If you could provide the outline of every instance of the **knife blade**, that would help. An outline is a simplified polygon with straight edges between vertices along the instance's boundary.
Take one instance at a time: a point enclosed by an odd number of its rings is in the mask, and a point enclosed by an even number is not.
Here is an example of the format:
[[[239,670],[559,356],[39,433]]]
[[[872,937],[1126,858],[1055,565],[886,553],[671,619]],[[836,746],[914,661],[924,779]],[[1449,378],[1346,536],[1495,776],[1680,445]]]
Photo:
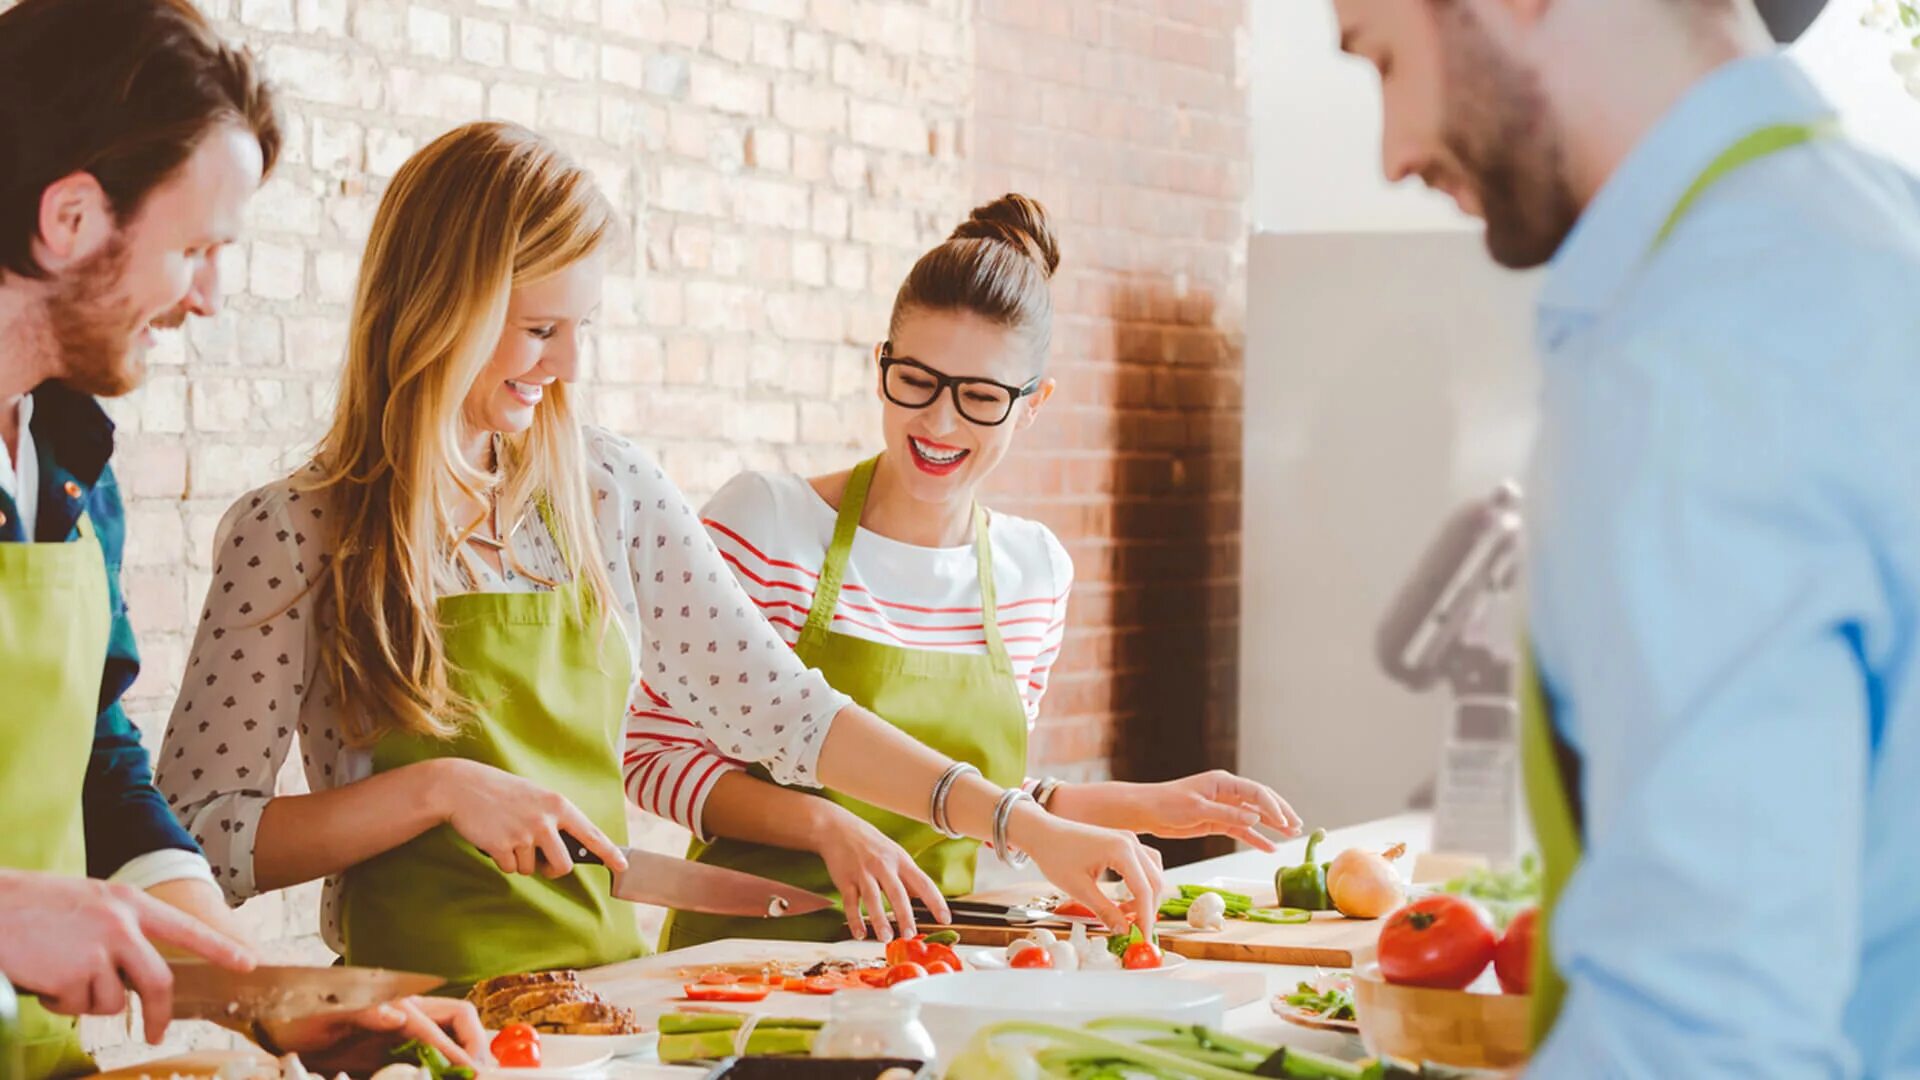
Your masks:
[[[178,1018],[206,1019],[229,1025],[257,1020],[284,1021],[315,1016],[357,1012],[394,999],[425,993],[445,984],[438,976],[361,967],[260,966],[248,972],[237,972],[201,961],[176,960],[168,962],[174,979],[173,1015]]]
[[[1012,905],[963,900],[948,900],[948,906],[954,918],[953,926],[978,921],[1007,924],[1011,926],[1060,928],[1079,923],[1098,929],[1102,924],[1096,919],[1062,916],[1048,908],[1035,905]],[[916,900],[914,907],[916,920],[933,925],[940,925],[931,912]]]
[[[617,898],[689,911],[753,918],[791,917],[829,909],[836,905],[830,898],[765,877],[633,848],[621,848],[628,861],[628,869],[614,875],[610,893]],[[605,866],[605,861],[570,834],[561,833],[576,863]]]

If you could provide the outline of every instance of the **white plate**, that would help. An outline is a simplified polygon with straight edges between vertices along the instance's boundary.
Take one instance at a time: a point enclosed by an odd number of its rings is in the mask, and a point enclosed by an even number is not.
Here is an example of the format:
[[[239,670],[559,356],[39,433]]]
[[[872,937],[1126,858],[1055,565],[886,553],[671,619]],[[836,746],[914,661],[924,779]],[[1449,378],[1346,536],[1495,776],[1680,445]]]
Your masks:
[[[961,946],[955,951],[971,970],[990,971],[1027,969],[1011,969],[1005,957],[1005,947],[971,946]],[[1159,968],[1128,970],[1123,968],[1103,969],[1090,969],[1090,973],[1110,972],[1131,975],[1138,975],[1177,970],[1188,964],[1187,958],[1175,953],[1162,950],[1162,964]]]
[[[1203,983],[1186,980],[1143,980],[1124,972],[1001,971],[964,972],[902,983],[890,992],[919,1001],[923,1018],[943,1061],[951,1059],[981,1027],[1005,1021],[1023,1020],[1074,1027],[1096,1019],[1113,1016],[1150,1016],[1171,1021],[1220,1026],[1224,1013],[1223,993]]]

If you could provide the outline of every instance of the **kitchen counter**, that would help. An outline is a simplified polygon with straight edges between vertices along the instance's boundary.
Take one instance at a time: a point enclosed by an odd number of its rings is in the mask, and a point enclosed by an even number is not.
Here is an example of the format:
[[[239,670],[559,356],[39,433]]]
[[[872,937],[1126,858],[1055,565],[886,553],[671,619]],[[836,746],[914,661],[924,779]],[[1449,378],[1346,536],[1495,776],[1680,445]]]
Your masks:
[[[1270,1010],[1271,998],[1320,973],[1309,967],[1193,961],[1188,975],[1244,988],[1239,997],[1254,999],[1229,1011],[1225,1026],[1230,1032],[1265,1043],[1296,1046],[1316,1052],[1351,1058],[1364,1055],[1358,1037],[1301,1028],[1283,1021]],[[678,982],[670,976],[677,967],[718,962],[710,953],[719,943],[682,953],[668,954],[585,973],[585,977],[611,999],[636,1008],[649,1023],[664,1009],[672,1008]],[[1431,815],[1416,812],[1331,831],[1321,849],[1328,857],[1352,846],[1379,849],[1405,842],[1411,859],[1428,850],[1431,833]],[[1305,840],[1284,842],[1276,855],[1247,851],[1171,869],[1167,875],[1172,884],[1200,884],[1216,879],[1270,880],[1277,867],[1303,860]],[[614,1080],[647,1080],[651,1078],[686,1080],[703,1075],[703,1069],[668,1068],[639,1058],[616,1061],[606,1074]],[[782,994],[768,1014],[824,1016],[825,999]],[[843,943],[830,949],[838,955],[878,954],[880,947],[872,943]]]

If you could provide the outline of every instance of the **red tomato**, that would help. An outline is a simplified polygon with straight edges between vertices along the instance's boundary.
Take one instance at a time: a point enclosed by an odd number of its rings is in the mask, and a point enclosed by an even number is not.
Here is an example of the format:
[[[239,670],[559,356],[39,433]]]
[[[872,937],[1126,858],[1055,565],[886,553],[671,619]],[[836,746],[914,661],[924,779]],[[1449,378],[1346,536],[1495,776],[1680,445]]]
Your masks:
[[[952,948],[943,944],[926,944],[925,959],[918,961],[931,970],[932,963],[944,963],[953,971],[964,970],[965,966]]]
[[[892,987],[902,982],[925,977],[929,974],[927,969],[919,963],[910,962],[895,965],[886,972],[885,987]]]
[[[781,989],[787,992],[804,992],[806,987],[806,979],[802,977],[787,977],[782,980]]]
[[[869,968],[859,970],[856,974],[860,983],[873,988],[883,988],[886,984],[886,980],[889,969],[883,968]]]
[[[773,988],[765,984],[737,984],[731,985],[692,984],[682,987],[687,1000],[703,1002],[727,1002],[748,1003],[762,1001],[770,995]]]
[[[1052,957],[1046,948],[1035,944],[1016,953],[1010,962],[1010,967],[1017,969],[1051,969],[1053,965]]]
[[[1515,917],[1510,923],[1495,949],[1494,966],[1503,991],[1510,994],[1528,994],[1530,990],[1538,911],[1529,907]]]
[[[1163,965],[1163,957],[1161,951],[1156,945],[1147,941],[1137,941],[1127,947],[1122,958],[1122,967],[1128,970],[1155,969]]]
[[[730,985],[742,981],[739,977],[727,972],[715,970],[706,972],[699,977],[698,982],[704,985]]]
[[[1065,918],[1077,918],[1094,919],[1098,918],[1095,912],[1088,906],[1078,901],[1065,901],[1055,906],[1053,910],[1056,915]]]
[[[513,1025],[495,1037],[489,1048],[496,1063],[504,1068],[538,1068],[541,1063],[541,1051],[538,1035],[525,1025]],[[525,1028],[525,1032],[516,1031],[517,1028]]]
[[[831,995],[849,987],[846,983],[829,976],[815,976],[804,979],[804,993],[819,995]]]
[[[907,963],[917,963],[924,964],[928,958],[929,946],[924,939],[924,934],[911,938],[899,938],[888,943],[885,950],[886,961],[892,966]]]
[[[1475,904],[1459,896],[1441,894],[1425,897],[1390,915],[1378,941],[1378,959],[1382,976],[1391,983],[1447,989],[1463,989],[1475,979],[1495,957],[1496,937]]]
[[[929,975],[947,974],[956,972],[958,969],[942,960],[932,960],[926,966],[926,970]]]

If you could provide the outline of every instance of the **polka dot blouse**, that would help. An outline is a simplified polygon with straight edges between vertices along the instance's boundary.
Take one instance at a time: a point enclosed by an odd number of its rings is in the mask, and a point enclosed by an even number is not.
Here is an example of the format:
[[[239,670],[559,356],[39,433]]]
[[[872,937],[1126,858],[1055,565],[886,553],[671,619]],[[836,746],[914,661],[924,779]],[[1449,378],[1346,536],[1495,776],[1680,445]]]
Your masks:
[[[212,580],[156,771],[156,785],[205,850],[217,881],[235,905],[256,894],[252,839],[264,807],[277,793],[337,788],[371,775],[370,755],[344,743],[344,703],[319,670],[312,584],[324,570],[334,546],[323,496],[297,490],[291,476],[245,495],[230,509],[219,528]],[[589,427],[585,439],[597,534],[634,664],[629,705],[647,705],[641,681],[673,688],[708,739],[736,759],[758,762],[783,782],[810,785],[827,725],[850,700],[800,663],[741,588],[683,495],[643,450],[611,433]],[[532,516],[513,534],[513,557],[497,572],[477,558],[448,569],[448,590],[535,592],[570,576],[538,514]],[[339,948],[339,881],[328,881],[323,906],[323,935]],[[285,787],[276,782],[296,752],[305,784],[288,770]]]

